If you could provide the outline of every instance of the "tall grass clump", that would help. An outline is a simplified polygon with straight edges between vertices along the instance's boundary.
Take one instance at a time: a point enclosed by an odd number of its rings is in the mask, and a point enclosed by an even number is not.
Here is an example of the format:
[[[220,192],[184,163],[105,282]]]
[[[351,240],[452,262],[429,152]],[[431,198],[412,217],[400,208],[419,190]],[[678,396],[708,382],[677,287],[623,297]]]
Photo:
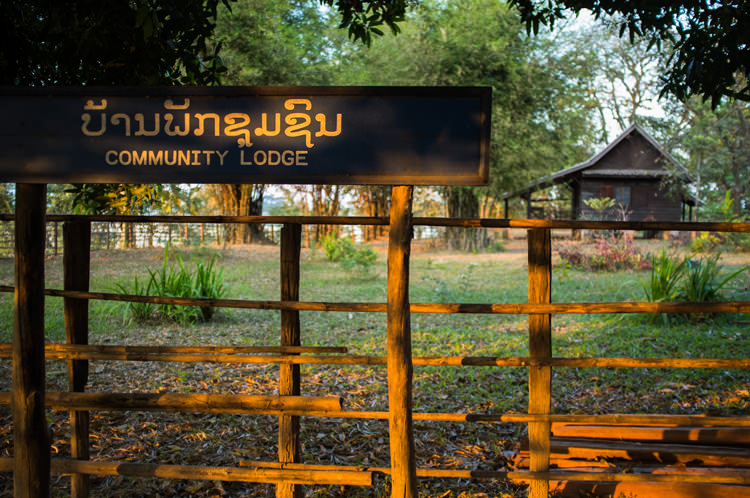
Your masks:
[[[714,302],[723,300],[725,296],[722,292],[729,282],[748,270],[746,266],[726,275],[722,275],[722,267],[719,263],[719,255],[698,258],[694,257],[682,259],[668,255],[663,250],[660,256],[652,257],[650,279],[643,283],[643,288],[646,298],[650,302],[668,302],[672,301],[693,302]]]
[[[118,290],[124,293],[138,295],[217,299],[222,297],[226,291],[223,272],[215,263],[215,254],[206,265],[194,259],[195,269],[188,267],[180,256],[176,254],[174,263],[169,264],[169,245],[165,248],[162,268],[155,270],[148,269],[149,277],[145,286],[135,275],[133,285],[117,284]],[[155,317],[186,324],[210,320],[216,310],[211,306],[191,306],[168,304],[138,303],[129,303],[126,312],[134,321],[145,321]]]

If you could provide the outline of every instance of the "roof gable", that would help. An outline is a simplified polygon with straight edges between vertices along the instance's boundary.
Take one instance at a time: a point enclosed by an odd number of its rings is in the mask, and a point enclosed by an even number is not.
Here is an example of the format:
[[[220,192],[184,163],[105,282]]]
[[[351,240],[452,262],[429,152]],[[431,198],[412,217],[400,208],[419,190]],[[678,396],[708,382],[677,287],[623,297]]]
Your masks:
[[[635,176],[646,177],[650,176],[659,177],[676,171],[688,182],[692,181],[687,170],[681,165],[638,124],[634,123],[601,151],[586,161],[543,177],[531,182],[525,187],[514,192],[502,195],[506,199],[514,196],[527,194],[557,184],[566,182],[579,172],[585,176],[597,176],[620,177]]]

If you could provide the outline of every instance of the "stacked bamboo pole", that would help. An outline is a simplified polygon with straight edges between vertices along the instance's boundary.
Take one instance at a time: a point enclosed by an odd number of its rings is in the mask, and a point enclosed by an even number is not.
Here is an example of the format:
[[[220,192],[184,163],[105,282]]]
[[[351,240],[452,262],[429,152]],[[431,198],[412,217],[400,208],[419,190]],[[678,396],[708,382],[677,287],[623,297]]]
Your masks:
[[[63,262],[64,270],[64,286],[66,290],[89,291],[90,261],[90,237],[91,231],[90,222],[70,221],[63,224],[64,250]],[[64,313],[66,337],[66,343],[72,345],[88,345],[88,300],[65,298],[64,303]],[[70,411],[71,437],[71,455],[73,459],[89,460],[89,414],[85,411]],[[88,379],[88,361],[84,359],[69,359],[68,364],[68,378],[71,392],[84,392]],[[71,498],[88,498],[90,485],[88,474],[72,474],[71,479]]]
[[[281,231],[280,266],[280,297],[282,301],[295,301],[299,300],[301,235],[301,224],[284,224]],[[301,451],[299,437],[300,429],[300,420],[298,416],[290,415],[281,415],[279,419],[279,463],[296,463],[300,461],[300,455]],[[301,343],[299,311],[293,310],[281,310],[281,347],[299,347]],[[300,381],[300,364],[285,363],[280,365],[280,376],[279,395],[284,396],[299,396],[301,391]],[[302,494],[300,486],[286,482],[277,484],[276,493],[277,498],[300,498]]]
[[[411,348],[411,338],[409,304],[409,263],[412,232],[411,213],[413,187],[400,186],[392,188],[388,256],[388,279],[387,352],[389,423],[391,466],[392,498],[417,498],[417,484],[412,412],[412,378],[413,370]]]
[[[49,497],[50,439],[45,412],[44,312],[44,272],[46,185],[28,184],[16,184],[16,200],[15,297],[15,315],[13,345],[12,386],[12,407],[14,426],[14,498],[44,498]]]

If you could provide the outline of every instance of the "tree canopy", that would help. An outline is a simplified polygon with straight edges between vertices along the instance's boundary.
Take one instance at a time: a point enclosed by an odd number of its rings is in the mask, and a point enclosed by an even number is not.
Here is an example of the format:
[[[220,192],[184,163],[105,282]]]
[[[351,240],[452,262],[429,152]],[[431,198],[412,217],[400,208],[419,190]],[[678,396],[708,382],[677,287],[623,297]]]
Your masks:
[[[122,0],[105,1],[81,0],[63,2],[16,0],[4,0],[0,5],[0,84],[37,86],[42,85],[74,85],[215,84],[225,69],[215,50],[210,51],[206,42],[214,30],[219,4],[229,5],[229,0],[161,0],[153,2]]]
[[[729,96],[743,100],[750,100],[750,29],[750,9],[744,0],[638,0],[509,0],[518,10],[529,32],[537,32],[540,26],[553,27],[557,21],[587,9],[597,18],[608,17],[618,19],[621,25],[620,36],[628,32],[631,39],[642,35],[655,44],[669,41],[674,47],[674,53],[663,76],[663,92],[670,92],[682,99],[698,94],[716,105],[722,97]],[[395,32],[399,30],[398,23],[404,19],[406,7],[421,0],[351,0],[335,3],[340,13],[343,27],[348,27],[351,38],[370,42],[372,34],[383,34],[379,27],[385,25]],[[334,0],[321,0],[331,6]]]

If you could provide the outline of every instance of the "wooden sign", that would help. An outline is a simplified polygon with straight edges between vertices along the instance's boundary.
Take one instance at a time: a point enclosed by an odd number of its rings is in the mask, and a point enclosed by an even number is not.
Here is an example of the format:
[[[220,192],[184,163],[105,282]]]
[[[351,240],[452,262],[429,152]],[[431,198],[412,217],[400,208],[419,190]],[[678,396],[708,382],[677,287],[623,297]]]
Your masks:
[[[93,88],[0,88],[0,107],[5,115],[0,125],[0,181],[38,183],[247,183],[468,185],[487,184],[490,123],[490,88],[356,87],[223,87]]]

